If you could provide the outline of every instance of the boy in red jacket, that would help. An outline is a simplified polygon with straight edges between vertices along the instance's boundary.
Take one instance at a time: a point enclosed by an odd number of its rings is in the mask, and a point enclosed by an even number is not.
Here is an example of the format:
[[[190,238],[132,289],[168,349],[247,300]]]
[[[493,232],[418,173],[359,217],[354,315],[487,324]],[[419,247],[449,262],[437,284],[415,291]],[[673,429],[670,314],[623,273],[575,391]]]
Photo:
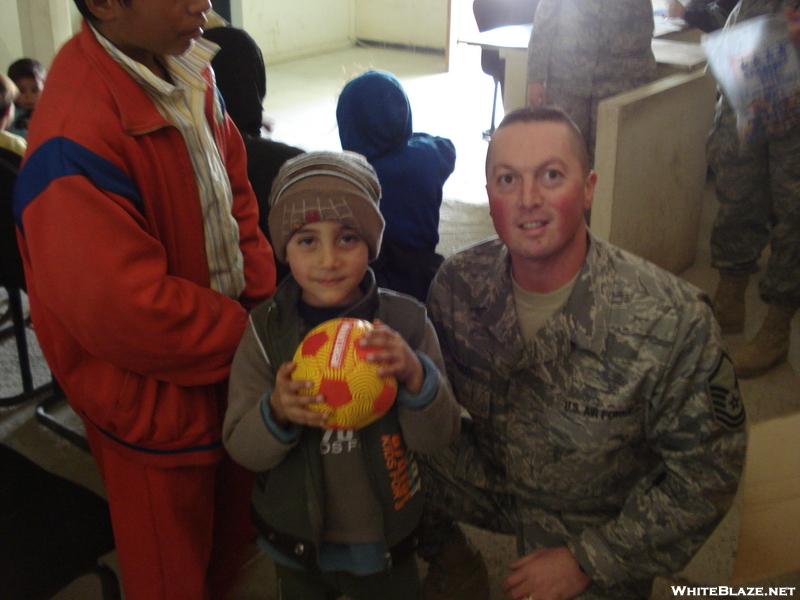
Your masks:
[[[260,303],[274,291],[275,273],[271,248],[258,227],[257,205],[247,178],[245,152],[241,138],[219,102],[208,63],[216,47],[200,39],[209,0],[75,0],[85,19],[82,31],[65,44],[56,57],[30,126],[28,152],[15,189],[15,211],[35,330],[52,371],[85,424],[89,442],[108,491],[119,562],[127,600],[207,600],[224,596],[252,531],[247,524],[251,474],[234,467],[222,449],[220,435],[230,363],[247,321],[247,311]]]

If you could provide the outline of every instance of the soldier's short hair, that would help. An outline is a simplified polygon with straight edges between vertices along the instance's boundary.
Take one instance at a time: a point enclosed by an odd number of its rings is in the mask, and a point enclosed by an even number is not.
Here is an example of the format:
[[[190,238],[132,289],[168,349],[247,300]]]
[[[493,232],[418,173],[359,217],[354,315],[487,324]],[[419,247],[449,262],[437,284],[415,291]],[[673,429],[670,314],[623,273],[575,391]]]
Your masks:
[[[554,106],[530,106],[517,109],[505,115],[495,131],[516,123],[545,122],[564,123],[570,129],[572,146],[578,158],[585,176],[589,174],[591,167],[587,146],[580,129],[568,114],[561,108]],[[487,151],[486,164],[487,172],[492,143],[491,139]]]

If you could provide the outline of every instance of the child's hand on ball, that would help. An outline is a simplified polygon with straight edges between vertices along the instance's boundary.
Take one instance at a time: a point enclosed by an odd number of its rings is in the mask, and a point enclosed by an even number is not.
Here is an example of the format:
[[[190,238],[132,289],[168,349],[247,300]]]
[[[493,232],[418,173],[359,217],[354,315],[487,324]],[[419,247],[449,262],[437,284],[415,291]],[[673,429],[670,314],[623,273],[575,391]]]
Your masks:
[[[367,361],[380,364],[377,374],[381,377],[394,376],[398,382],[404,384],[411,394],[416,394],[421,391],[424,380],[424,370],[419,359],[401,336],[377,318],[373,323],[374,328],[366,333],[360,341],[360,346],[375,350],[368,353],[366,357]]]
[[[309,410],[307,406],[312,403],[321,403],[325,399],[320,395],[306,395],[297,393],[303,390],[310,389],[314,383],[308,381],[291,379],[291,374],[295,368],[295,363],[287,362],[282,364],[276,374],[275,388],[272,392],[269,400],[275,422],[283,428],[290,422],[316,427],[324,427],[329,415]]]

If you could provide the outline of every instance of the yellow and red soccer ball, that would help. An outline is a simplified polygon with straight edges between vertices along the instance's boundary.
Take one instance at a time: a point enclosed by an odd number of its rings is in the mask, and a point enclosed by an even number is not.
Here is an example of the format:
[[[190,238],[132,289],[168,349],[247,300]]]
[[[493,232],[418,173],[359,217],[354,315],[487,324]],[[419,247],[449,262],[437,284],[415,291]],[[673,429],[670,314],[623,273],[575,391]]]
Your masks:
[[[392,407],[397,391],[397,383],[394,377],[379,377],[377,373],[378,365],[366,361],[366,355],[374,349],[359,346],[359,340],[374,326],[368,321],[350,318],[338,318],[324,322],[311,330],[297,348],[293,360],[296,366],[292,374],[293,380],[308,380],[314,383],[312,388],[300,393],[313,395],[320,394],[324,396],[324,403],[308,405],[308,409],[331,414],[325,426],[330,429],[360,429],[380,418]]]

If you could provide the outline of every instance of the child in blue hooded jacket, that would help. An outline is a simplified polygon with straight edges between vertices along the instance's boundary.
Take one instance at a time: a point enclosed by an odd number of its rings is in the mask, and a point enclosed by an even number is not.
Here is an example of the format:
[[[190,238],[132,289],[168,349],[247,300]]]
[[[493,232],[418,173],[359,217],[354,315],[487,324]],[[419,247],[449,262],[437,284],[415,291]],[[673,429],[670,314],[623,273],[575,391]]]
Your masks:
[[[439,239],[438,225],[443,185],[455,167],[455,147],[449,139],[413,131],[411,107],[407,95],[397,78],[389,72],[370,70],[347,83],[340,94],[337,109],[337,120],[342,148],[362,154],[377,172],[383,193],[380,208],[386,223],[381,254],[371,265],[379,286],[408,294],[424,302],[432,279],[444,258],[435,252]]]

